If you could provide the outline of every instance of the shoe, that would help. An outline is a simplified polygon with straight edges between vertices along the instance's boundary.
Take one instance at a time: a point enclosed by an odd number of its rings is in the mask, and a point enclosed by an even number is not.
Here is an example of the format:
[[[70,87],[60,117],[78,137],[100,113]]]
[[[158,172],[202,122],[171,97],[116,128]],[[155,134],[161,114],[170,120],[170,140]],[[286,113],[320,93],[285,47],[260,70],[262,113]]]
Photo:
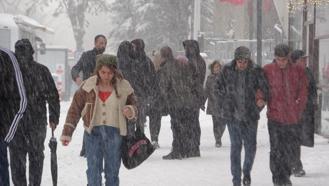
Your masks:
[[[242,184],[243,182],[243,186],[250,186],[251,182],[251,180],[250,175],[246,175],[243,177]]]
[[[199,147],[195,148],[192,148],[194,149],[190,150],[186,153],[186,157],[189,158],[196,157],[200,157],[201,155],[200,156],[200,151]]]
[[[157,141],[152,141],[152,144],[155,149],[161,148],[160,147]]]
[[[85,150],[86,149],[82,148],[79,155],[81,156],[79,157],[85,157],[86,153],[85,155]]]
[[[215,147],[218,148],[222,147],[222,143],[219,141],[220,142],[216,142]]]
[[[169,154],[162,157],[162,159],[167,160],[175,160],[176,159],[181,160],[182,159],[182,155],[180,153],[174,152],[170,152]]]
[[[233,186],[241,186],[241,184],[239,183],[234,183]]]
[[[302,177],[306,175],[306,172],[302,169],[293,169],[292,173],[293,173],[295,177]]]

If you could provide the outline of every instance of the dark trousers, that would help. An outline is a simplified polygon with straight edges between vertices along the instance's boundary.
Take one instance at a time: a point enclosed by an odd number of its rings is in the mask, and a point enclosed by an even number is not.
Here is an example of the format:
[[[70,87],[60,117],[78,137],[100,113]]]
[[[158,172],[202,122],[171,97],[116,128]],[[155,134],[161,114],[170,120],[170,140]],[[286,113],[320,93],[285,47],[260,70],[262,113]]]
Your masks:
[[[138,98],[137,107],[138,111],[138,115],[136,123],[136,127],[140,128],[140,129],[144,134],[144,127],[146,120],[146,112],[147,102],[145,98]]]
[[[223,118],[216,116],[212,116],[213,124],[213,130],[216,143],[221,143],[221,139],[226,127],[226,123]]]
[[[300,148],[300,125],[296,124],[286,125],[288,124],[281,124],[274,121],[268,120],[268,128],[270,139],[270,167],[272,174],[272,178],[274,183],[284,184],[287,183],[290,178],[291,172],[292,163],[296,162],[296,157],[298,157],[298,148]]]
[[[251,121],[245,122],[234,120],[227,123],[227,124],[231,142],[231,150],[230,154],[231,166],[231,171],[233,178],[233,184],[241,184],[241,156],[242,144],[244,145],[245,155],[243,166],[243,175],[250,175],[251,170],[253,165],[256,152],[257,138],[257,131],[258,121]]]
[[[303,169],[303,165],[301,159],[301,147],[300,145],[297,149],[295,160],[292,166],[292,169],[298,170],[302,170]]]
[[[9,174],[8,165],[7,150],[7,145],[1,138],[0,143],[0,186],[9,186]]]
[[[161,126],[161,119],[162,117],[160,112],[156,110],[152,110],[154,111],[150,111],[149,116],[149,120],[150,120],[149,122],[151,141],[158,141],[158,138]]]
[[[46,134],[46,125],[40,126],[34,128],[30,128],[26,129],[25,133],[23,135],[22,131],[17,131],[15,137],[12,141],[9,146],[10,154],[10,162],[12,181],[15,186],[27,186],[25,185],[34,186],[40,186],[41,184],[43,170],[44,152],[44,145]],[[26,172],[26,158],[27,154],[29,157],[29,182],[27,185]],[[28,131],[32,129],[34,131]],[[32,122],[28,124],[33,124]]]

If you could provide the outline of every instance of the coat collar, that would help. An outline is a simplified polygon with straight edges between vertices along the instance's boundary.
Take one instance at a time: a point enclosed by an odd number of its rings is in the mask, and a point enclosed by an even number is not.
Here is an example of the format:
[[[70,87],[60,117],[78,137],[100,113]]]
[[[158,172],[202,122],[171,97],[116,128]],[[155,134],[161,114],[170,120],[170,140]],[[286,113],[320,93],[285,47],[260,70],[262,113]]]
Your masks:
[[[95,76],[92,76],[86,80],[84,82],[82,85],[82,89],[86,91],[87,92],[89,92],[93,90],[93,88],[96,92],[97,82],[97,77],[98,79],[97,75],[93,75]]]

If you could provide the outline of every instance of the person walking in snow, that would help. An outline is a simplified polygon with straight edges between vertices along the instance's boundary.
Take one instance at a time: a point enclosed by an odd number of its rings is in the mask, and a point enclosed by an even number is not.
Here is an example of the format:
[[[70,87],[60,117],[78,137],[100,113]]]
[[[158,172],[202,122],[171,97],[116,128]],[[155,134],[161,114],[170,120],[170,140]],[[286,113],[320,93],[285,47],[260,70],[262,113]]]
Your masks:
[[[9,186],[9,173],[8,166],[9,166],[7,154],[7,147],[10,142],[15,136],[16,128],[18,125],[20,120],[23,116],[27,105],[27,101],[24,83],[22,77],[22,72],[20,68],[16,58],[12,52],[7,49],[0,47],[0,83],[2,86],[0,89],[0,186]]]
[[[127,135],[127,127],[126,118],[129,120],[136,120],[137,111],[134,91],[127,80],[123,79],[122,75],[117,71],[117,65],[116,56],[104,54],[97,57],[95,74],[82,83],[80,87],[75,94],[68,112],[60,140],[65,147],[71,142],[72,136],[81,116],[85,130],[85,143],[87,163],[87,178],[89,186],[98,186],[102,185],[102,177],[103,161],[104,159],[105,186],[119,186],[119,171],[121,163],[121,150],[122,136]]]
[[[269,91],[267,108],[268,128],[270,139],[270,167],[272,174],[272,179],[274,186],[291,186],[292,184],[290,178],[292,171],[291,163],[298,157],[298,148],[300,148],[300,136],[301,124],[300,125],[301,116],[306,106],[308,90],[307,92],[308,82],[304,67],[296,64],[292,64],[289,59],[290,51],[289,47],[285,44],[280,44],[275,47],[274,52],[275,57],[273,63],[267,64],[263,68],[269,87]]]
[[[313,147],[314,145],[314,131],[315,123],[314,118],[315,110],[317,106],[317,91],[316,82],[312,73],[311,69],[307,67],[307,59],[308,57],[303,50],[295,50],[291,53],[291,57],[292,63],[297,63],[295,64],[300,65],[305,68],[305,72],[307,76],[308,82],[308,95],[307,99],[306,108],[305,108],[300,121],[301,127],[300,144],[309,147]],[[292,173],[293,173],[295,177],[300,177],[305,175],[306,173],[304,169],[303,170],[303,165],[301,159],[301,148],[300,145],[297,152],[297,156],[292,166]]]
[[[171,127],[173,134],[172,148],[170,153],[164,156],[163,159],[168,160],[187,158],[190,157],[191,148],[195,148],[194,143],[199,138],[194,133],[190,132],[191,125],[195,124],[198,117],[196,113],[200,108],[195,104],[198,100],[198,95],[194,94],[195,82],[192,77],[194,69],[185,56],[179,56],[175,59],[170,47],[167,46],[160,49],[161,58],[165,60],[160,68],[160,91],[163,98],[171,119]]]
[[[160,90],[160,79],[162,71],[161,72],[161,67],[164,62],[164,61],[168,60],[168,56],[161,56],[160,52],[155,52],[153,58],[152,62],[155,68],[155,72],[154,87],[153,85],[154,90],[150,100],[149,107],[147,115],[149,116],[149,123],[150,135],[152,143],[155,148],[159,148],[160,146],[158,140],[161,127],[161,120],[162,116],[167,115],[167,111],[164,99],[161,95]]]
[[[135,39],[131,41],[133,48],[133,56],[134,62],[131,70],[135,73],[133,77],[134,77],[134,81],[129,83],[136,87],[135,91],[138,101],[137,106],[139,111],[137,120],[136,125],[138,127],[144,132],[144,127],[146,120],[146,110],[149,103],[150,98],[154,95],[155,77],[155,71],[154,66],[150,58],[146,55],[145,50],[145,42],[141,39]]]
[[[24,115],[18,125],[16,135],[9,144],[10,156],[10,163],[12,179],[13,184],[17,186],[26,185],[40,186],[41,184],[43,170],[44,152],[44,144],[46,136],[47,123],[47,114],[48,116],[49,126],[54,131],[59,121],[60,111],[60,104],[58,92],[54,81],[50,72],[47,67],[34,61],[33,57],[34,51],[29,39],[20,39],[15,44],[15,54],[19,62],[25,87],[27,99],[27,107]],[[28,154],[29,166],[29,178],[28,183],[26,177],[26,160]],[[48,115],[47,112],[47,103],[48,105]]]
[[[259,89],[266,95],[268,88],[262,69],[257,65],[252,62],[250,50],[247,47],[241,46],[235,49],[233,61],[223,67],[222,72],[217,83],[220,95],[224,97],[223,101],[224,119],[226,120],[231,142],[231,150],[230,154],[231,166],[231,172],[233,177],[232,181],[234,186],[241,186],[241,156],[242,144],[244,147],[245,153],[245,157],[242,169],[243,174],[243,178],[242,182],[244,186],[249,186],[251,183],[251,172],[256,152],[257,136],[257,131],[258,121],[260,117],[259,113],[265,104],[266,97],[258,100],[256,96]]]
[[[195,83],[193,88],[194,90],[192,93],[198,98],[195,102],[195,109],[193,114],[197,118],[191,122],[189,128],[189,132],[191,136],[195,136],[191,142],[189,151],[187,154],[188,157],[200,157],[200,148],[199,150],[201,135],[201,131],[199,119],[200,112],[200,108],[204,110],[205,96],[203,85],[205,81],[206,75],[206,64],[204,60],[201,56],[198,42],[194,40],[186,40],[182,43],[185,51],[185,56],[189,59],[189,64],[192,68],[192,79]]]
[[[219,90],[216,86],[216,82],[220,75],[222,66],[220,62],[216,59],[210,66],[210,68],[211,74],[207,77],[205,91],[206,98],[208,98],[207,107],[206,113],[212,116],[213,124],[213,129],[215,140],[215,147],[221,147],[222,145],[221,139],[226,127],[226,122],[223,118],[223,111],[222,109],[223,97],[221,97],[218,91]]]
[[[72,80],[79,86],[82,82],[83,81],[87,79],[93,74],[96,64],[96,56],[101,54],[105,51],[107,43],[106,37],[100,34],[95,36],[94,41],[94,48],[91,50],[82,53],[82,54],[78,62],[72,67],[71,72]],[[85,154],[84,141],[83,139],[82,147],[80,152],[80,156],[84,156]],[[80,73],[81,71],[82,73],[82,78],[81,80]]]

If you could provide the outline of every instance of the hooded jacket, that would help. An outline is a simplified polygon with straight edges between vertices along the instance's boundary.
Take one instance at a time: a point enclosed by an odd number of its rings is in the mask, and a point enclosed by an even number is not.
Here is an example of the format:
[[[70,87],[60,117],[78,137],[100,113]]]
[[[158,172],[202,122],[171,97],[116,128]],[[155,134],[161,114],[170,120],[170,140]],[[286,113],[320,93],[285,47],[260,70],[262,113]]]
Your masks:
[[[145,49],[145,45],[143,40],[141,39],[136,39],[132,41],[131,42],[135,49],[134,48],[133,56],[134,62],[133,60],[132,69],[133,73],[135,73],[133,77],[133,82],[130,82],[134,87],[135,92],[137,97],[143,99],[149,98],[155,94],[155,87],[154,89],[155,83],[155,69],[153,64],[151,60],[146,54],[144,50]]]
[[[192,67],[192,77],[194,82],[195,80],[195,90],[198,91],[193,93],[199,98],[197,102],[200,108],[204,106],[204,103],[206,99],[205,93],[203,87],[204,81],[205,83],[206,69],[206,64],[204,60],[201,56],[198,42],[194,40],[184,40],[183,45],[185,50],[185,54],[189,61],[189,63]]]
[[[21,69],[24,83],[26,91],[27,101],[27,109],[23,117],[17,130],[17,134],[26,136],[26,134],[30,132],[39,130],[40,127],[44,127],[48,124],[47,119],[47,102],[48,104],[48,108],[49,122],[56,124],[60,123],[59,122],[60,110],[60,104],[58,92],[51,74],[46,66],[38,63],[33,60],[33,54],[34,52],[31,44],[28,39],[23,39],[16,42],[15,47],[15,54],[20,64]],[[38,136],[30,136],[33,142],[33,138],[38,138]],[[15,137],[12,143],[16,143]],[[18,140],[17,144],[21,143]]]

